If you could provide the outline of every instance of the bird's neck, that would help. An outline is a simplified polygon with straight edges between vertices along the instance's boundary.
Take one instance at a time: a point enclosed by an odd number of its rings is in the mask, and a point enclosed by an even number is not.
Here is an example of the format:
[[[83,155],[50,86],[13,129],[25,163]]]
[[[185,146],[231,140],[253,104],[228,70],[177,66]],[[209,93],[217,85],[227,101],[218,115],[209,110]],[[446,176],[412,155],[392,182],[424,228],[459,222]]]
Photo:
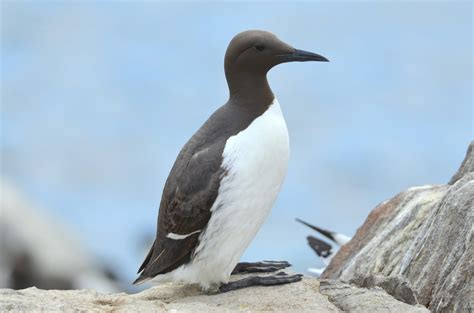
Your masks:
[[[258,106],[265,110],[271,105],[274,99],[273,93],[270,87],[265,73],[258,74],[254,73],[239,72],[234,74],[227,75],[227,79],[229,91],[230,102],[240,105],[253,107]]]

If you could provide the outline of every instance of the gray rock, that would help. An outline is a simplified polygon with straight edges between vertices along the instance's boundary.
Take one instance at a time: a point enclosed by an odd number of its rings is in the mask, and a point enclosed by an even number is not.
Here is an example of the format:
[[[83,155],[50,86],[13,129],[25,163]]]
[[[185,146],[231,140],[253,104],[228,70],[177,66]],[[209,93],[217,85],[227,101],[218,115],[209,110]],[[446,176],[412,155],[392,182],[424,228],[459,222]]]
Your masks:
[[[141,312],[315,312],[428,312],[425,308],[412,306],[395,299],[379,288],[368,289],[354,287],[341,282],[326,280],[320,283],[316,278],[306,278],[301,282],[292,284],[270,287],[255,287],[222,294],[203,294],[197,287],[174,284],[166,284],[149,289],[137,294],[130,295],[123,293],[105,295],[92,290],[70,290],[66,291],[31,288],[16,291],[9,289],[0,289],[0,312]]]
[[[419,304],[417,300],[416,295],[411,286],[410,283],[400,276],[388,276],[390,277],[379,275],[372,275],[368,276],[357,276],[351,279],[350,283],[360,287],[369,288],[379,287],[383,289],[393,296],[396,299],[404,302],[408,304],[414,305]]]
[[[341,311],[348,312],[393,312],[397,313],[404,312],[429,312],[425,307],[418,305],[414,306],[398,301],[388,294],[381,288],[376,287],[369,290],[355,287],[351,285],[342,283],[334,283],[334,281],[322,280],[321,279],[320,286],[321,293],[327,296],[330,301],[338,307]]]
[[[321,277],[331,279],[339,279],[364,287],[379,286],[395,298],[411,304],[420,303],[435,312],[471,312],[474,306],[473,295],[473,236],[474,214],[474,143],[470,144],[467,155],[460,168],[448,185],[436,186],[425,186],[412,188],[381,204],[375,208],[350,242],[338,252]]]
[[[451,179],[448,184],[452,185],[458,180],[465,175],[465,174],[474,172],[474,140],[469,146],[464,160],[463,161],[460,167],[453,177]]]

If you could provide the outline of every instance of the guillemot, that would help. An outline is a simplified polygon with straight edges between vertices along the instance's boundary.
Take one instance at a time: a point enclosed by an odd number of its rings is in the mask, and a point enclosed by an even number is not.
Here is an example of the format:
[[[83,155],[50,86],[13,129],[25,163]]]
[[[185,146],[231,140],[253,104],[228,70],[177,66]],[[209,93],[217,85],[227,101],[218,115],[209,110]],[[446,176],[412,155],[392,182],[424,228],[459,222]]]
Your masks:
[[[324,56],[296,49],[280,40],[269,31],[251,30],[237,34],[231,41],[225,54],[224,67],[229,90],[229,100],[215,112],[210,117],[182,148],[171,170],[163,191],[159,210],[156,239],[139,270],[140,275],[134,283],[138,284],[148,280],[155,282],[176,281],[200,285],[204,289],[218,287],[221,292],[257,285],[273,285],[295,282],[301,280],[302,275],[287,275],[282,272],[272,276],[254,276],[235,281],[228,282],[232,273],[276,271],[291,265],[284,261],[268,261],[253,263],[238,263],[241,256],[259,230],[270,210],[279,192],[286,173],[289,156],[289,141],[287,128],[280,106],[269,85],[266,76],[269,70],[280,63],[295,61],[328,61]]]
[[[327,238],[334,242],[340,246],[342,246],[349,242],[351,239],[351,237],[341,233],[339,233],[332,231],[326,230],[316,226],[310,224],[300,219],[296,218],[296,222],[297,221],[301,223],[318,232]]]
[[[308,245],[312,248],[321,259],[325,265],[324,267],[320,268],[308,268],[308,271],[315,274],[319,276],[323,273],[325,269],[329,264],[334,256],[335,255],[332,249],[332,245],[324,241],[313,236],[309,235],[307,238]],[[351,240],[351,237],[343,234],[327,230],[321,228],[310,224],[300,219],[296,218],[296,222],[297,221],[305,225],[318,232],[338,245],[343,246]]]

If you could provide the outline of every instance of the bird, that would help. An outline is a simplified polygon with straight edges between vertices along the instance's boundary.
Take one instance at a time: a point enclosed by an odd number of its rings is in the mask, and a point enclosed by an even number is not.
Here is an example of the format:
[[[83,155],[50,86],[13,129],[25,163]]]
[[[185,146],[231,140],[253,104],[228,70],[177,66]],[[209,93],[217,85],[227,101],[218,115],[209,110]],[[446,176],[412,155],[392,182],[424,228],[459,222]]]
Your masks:
[[[308,244],[316,253],[321,259],[325,265],[325,267],[319,268],[309,268],[308,271],[317,275],[321,275],[322,273],[329,264],[334,256],[332,249],[332,245],[324,241],[313,236],[309,235],[307,238]],[[296,218],[296,222],[297,221],[305,225],[318,232],[340,246],[347,244],[351,239],[349,236],[331,231],[327,230],[321,228],[310,224],[300,219]]]
[[[334,242],[340,246],[342,246],[349,242],[351,239],[351,237],[344,234],[331,231],[327,230],[321,228],[310,224],[300,219],[296,218],[296,222],[297,221],[301,223],[318,232],[327,238]]]
[[[212,290],[217,288],[219,293],[259,285],[268,286],[296,282],[302,279],[302,274],[289,275],[283,272],[270,276],[252,276],[230,282],[230,275],[238,273],[273,272],[291,265],[285,261],[267,261],[251,263],[239,263],[240,258],[255,236],[272,208],[284,180],[289,159],[289,139],[287,127],[280,105],[268,83],[267,72],[278,64],[296,61],[314,61],[327,62],[328,59],[318,54],[294,48],[270,32],[261,30],[248,30],[238,34],[230,41],[224,57],[224,67],[229,93],[228,101],[214,112],[181,149],[165,183],[159,208],[156,237],[149,252],[138,271],[139,276],[133,283],[138,284],[148,281],[155,283],[170,281],[201,285],[202,290]]]

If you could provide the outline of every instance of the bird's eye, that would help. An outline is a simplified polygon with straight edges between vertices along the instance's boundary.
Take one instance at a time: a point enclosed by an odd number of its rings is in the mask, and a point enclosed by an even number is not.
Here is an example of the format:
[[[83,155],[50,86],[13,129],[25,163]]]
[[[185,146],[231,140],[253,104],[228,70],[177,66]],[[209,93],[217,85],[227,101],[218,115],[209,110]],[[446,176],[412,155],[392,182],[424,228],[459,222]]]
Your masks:
[[[259,44],[255,46],[256,50],[261,51],[263,51],[265,48],[265,46],[261,44]]]

